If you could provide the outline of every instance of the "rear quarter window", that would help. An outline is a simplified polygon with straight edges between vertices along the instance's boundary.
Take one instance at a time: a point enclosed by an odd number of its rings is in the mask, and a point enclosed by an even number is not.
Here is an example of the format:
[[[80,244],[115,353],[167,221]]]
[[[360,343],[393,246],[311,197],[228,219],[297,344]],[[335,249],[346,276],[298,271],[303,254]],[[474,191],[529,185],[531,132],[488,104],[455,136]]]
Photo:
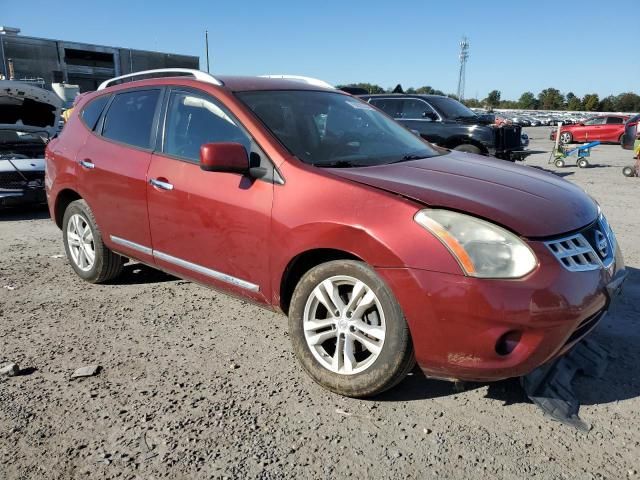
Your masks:
[[[151,146],[152,127],[160,93],[160,90],[136,90],[116,94],[106,114],[102,131],[103,137],[136,147],[147,149]]]
[[[95,130],[99,119],[102,113],[110,98],[110,95],[104,95],[88,102],[88,103],[83,109],[80,116],[82,120],[85,124],[90,130]]]

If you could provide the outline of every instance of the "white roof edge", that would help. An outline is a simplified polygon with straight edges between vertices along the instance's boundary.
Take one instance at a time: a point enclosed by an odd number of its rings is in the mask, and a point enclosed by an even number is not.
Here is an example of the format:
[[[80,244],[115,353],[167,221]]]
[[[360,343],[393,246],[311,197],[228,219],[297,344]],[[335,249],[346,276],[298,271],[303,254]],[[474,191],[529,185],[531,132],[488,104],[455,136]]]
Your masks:
[[[156,69],[136,72],[112,78],[101,83],[97,90],[102,90],[108,87],[112,83],[120,80],[142,76],[156,74],[173,74],[175,73],[190,74],[197,80],[219,86],[224,85],[221,81],[209,74],[200,70],[183,68],[166,68],[164,69]]]
[[[324,88],[335,89],[335,87],[327,82],[322,80],[311,77],[295,75],[261,75],[260,77],[264,78],[283,79],[288,80],[297,81]]]

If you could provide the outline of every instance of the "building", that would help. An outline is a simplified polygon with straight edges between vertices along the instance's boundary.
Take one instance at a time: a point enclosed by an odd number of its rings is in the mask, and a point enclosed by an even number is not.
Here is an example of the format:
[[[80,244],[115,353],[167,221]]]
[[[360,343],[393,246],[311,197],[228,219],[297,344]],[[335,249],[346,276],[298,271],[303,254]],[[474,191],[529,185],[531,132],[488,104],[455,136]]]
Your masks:
[[[50,89],[52,83],[63,83],[79,85],[81,92],[95,90],[102,81],[117,76],[138,71],[161,68],[177,67],[199,69],[199,57],[192,56],[89,44],[68,41],[22,36],[18,28],[0,27],[0,75],[7,79],[26,80],[42,83],[44,87]]]

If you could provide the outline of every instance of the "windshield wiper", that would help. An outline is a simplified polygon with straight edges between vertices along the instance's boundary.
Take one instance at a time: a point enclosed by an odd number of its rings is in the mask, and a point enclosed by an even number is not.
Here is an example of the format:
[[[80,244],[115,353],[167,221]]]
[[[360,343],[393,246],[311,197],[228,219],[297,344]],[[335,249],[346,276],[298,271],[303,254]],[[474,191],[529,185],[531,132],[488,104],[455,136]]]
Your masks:
[[[388,164],[401,163],[401,162],[417,160],[428,158],[428,156],[422,155],[412,154],[408,154],[406,155],[405,155],[401,158],[400,159],[389,162]]]
[[[313,163],[311,164],[318,167],[331,168],[346,168],[357,167],[368,166],[364,164],[355,163],[350,161],[344,160],[337,160],[339,161],[327,162],[321,162]]]

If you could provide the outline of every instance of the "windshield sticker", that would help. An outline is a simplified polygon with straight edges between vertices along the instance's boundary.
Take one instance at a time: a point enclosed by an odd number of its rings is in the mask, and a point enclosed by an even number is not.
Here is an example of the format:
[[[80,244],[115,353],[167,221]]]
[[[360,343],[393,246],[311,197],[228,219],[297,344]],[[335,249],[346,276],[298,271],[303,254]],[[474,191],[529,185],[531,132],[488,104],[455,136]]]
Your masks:
[[[357,101],[349,100],[345,102],[354,108],[362,110],[375,110],[369,104]]]

